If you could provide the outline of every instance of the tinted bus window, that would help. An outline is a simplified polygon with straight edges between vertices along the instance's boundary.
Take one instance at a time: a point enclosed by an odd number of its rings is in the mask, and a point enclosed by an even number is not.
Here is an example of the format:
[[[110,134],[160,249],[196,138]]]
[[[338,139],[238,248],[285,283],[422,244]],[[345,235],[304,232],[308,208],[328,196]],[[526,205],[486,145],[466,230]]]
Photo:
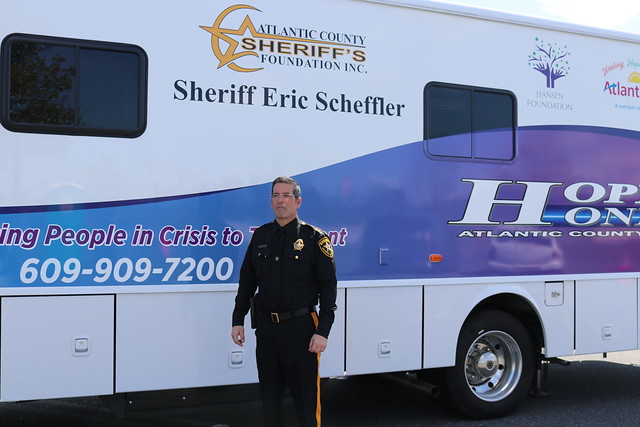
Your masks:
[[[146,126],[147,62],[146,55],[142,49],[131,45],[28,35],[10,35],[2,43],[2,123],[9,131],[100,136],[135,137],[143,133]]]
[[[426,150],[429,155],[437,157],[467,159],[508,161],[515,157],[516,125],[516,97],[508,91],[432,82],[425,87],[424,102],[424,139],[426,143]]]

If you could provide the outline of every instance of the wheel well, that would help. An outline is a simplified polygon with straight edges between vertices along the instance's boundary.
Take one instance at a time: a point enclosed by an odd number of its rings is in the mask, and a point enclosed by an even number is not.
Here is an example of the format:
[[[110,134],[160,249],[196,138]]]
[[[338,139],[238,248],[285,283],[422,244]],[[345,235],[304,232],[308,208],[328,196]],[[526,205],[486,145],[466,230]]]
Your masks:
[[[539,351],[544,347],[544,337],[541,323],[538,314],[530,303],[520,295],[504,293],[491,296],[480,302],[472,311],[469,315],[470,317],[479,312],[490,310],[499,310],[507,313],[521,321],[523,325],[529,333],[535,348]]]

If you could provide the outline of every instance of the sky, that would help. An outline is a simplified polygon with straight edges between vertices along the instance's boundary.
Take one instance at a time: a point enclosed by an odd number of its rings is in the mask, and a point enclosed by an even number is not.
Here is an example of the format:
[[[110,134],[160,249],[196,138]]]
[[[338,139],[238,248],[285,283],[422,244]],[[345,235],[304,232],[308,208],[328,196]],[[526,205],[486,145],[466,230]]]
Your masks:
[[[640,0],[443,0],[443,2],[461,4],[550,19],[595,27],[640,34]]]

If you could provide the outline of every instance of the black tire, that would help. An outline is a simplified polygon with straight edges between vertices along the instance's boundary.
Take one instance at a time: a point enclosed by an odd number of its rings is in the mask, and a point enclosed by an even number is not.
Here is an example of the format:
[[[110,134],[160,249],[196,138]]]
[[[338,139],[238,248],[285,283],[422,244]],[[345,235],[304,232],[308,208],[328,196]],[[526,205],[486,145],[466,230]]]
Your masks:
[[[477,419],[494,418],[504,416],[516,408],[527,395],[531,385],[535,369],[535,355],[530,335],[521,322],[512,316],[500,311],[486,311],[474,315],[466,321],[462,328],[457,346],[455,367],[443,369],[440,373],[442,377],[441,385],[444,397],[454,408],[469,417]]]

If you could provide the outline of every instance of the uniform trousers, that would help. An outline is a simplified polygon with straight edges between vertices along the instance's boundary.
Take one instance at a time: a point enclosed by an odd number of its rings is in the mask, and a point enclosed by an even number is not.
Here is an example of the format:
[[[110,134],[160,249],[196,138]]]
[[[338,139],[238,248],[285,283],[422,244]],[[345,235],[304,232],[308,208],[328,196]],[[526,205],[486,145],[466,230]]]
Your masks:
[[[256,332],[256,356],[265,426],[272,427],[284,426],[283,398],[285,386],[289,388],[295,405],[300,427],[321,426],[320,384],[319,365],[320,354],[309,352],[309,343],[317,327],[317,314],[313,312],[276,324],[268,320],[258,320]]]

